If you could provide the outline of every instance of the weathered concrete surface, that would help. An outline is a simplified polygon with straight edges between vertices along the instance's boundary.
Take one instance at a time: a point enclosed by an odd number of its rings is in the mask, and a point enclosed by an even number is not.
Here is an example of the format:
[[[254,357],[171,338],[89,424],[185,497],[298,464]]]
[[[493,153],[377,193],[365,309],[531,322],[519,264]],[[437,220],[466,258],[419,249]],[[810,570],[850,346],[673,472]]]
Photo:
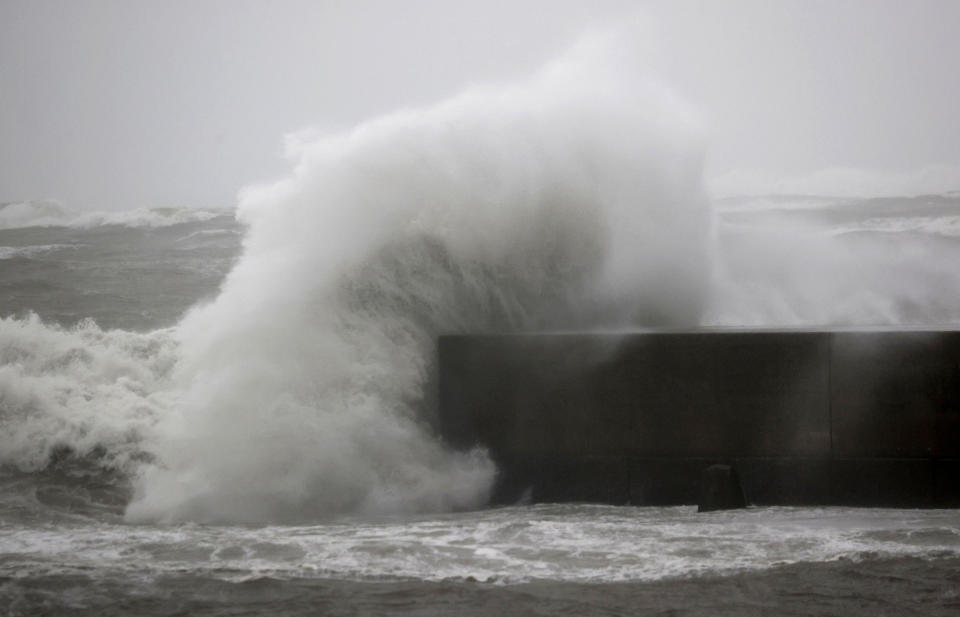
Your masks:
[[[647,504],[696,503],[701,471],[715,462],[733,465],[738,471],[748,499],[754,503],[928,506],[960,506],[960,332],[900,331],[854,332],[785,332],[702,331],[670,333],[485,336],[447,336],[439,338],[439,425],[442,436],[455,447],[486,446],[501,470],[494,499],[506,503],[528,493],[536,501],[586,501]]]

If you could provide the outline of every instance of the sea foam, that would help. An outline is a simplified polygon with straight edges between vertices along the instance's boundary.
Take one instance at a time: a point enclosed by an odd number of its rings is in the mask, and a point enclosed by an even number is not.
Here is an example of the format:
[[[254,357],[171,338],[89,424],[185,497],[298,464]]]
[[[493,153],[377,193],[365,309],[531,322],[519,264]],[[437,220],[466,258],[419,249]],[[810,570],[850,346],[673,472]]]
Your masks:
[[[44,468],[56,450],[66,448],[75,456],[83,457],[96,453],[100,466],[132,474],[144,458],[149,456],[149,442],[154,424],[172,405],[170,375],[176,360],[176,343],[169,330],[141,333],[101,329],[89,319],[70,329],[44,323],[32,314],[20,319],[11,317],[0,320],[0,467],[10,466],[25,471],[36,471]]]

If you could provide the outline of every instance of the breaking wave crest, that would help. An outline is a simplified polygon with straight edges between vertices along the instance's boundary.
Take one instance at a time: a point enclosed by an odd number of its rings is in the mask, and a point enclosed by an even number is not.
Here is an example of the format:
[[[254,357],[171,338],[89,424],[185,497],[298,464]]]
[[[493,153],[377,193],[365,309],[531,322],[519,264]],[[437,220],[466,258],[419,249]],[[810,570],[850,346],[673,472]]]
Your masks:
[[[67,452],[79,458],[94,455],[101,467],[132,473],[149,454],[149,439],[154,425],[171,405],[170,374],[176,360],[176,343],[167,329],[145,334],[113,330],[104,331],[87,319],[71,329],[45,324],[35,315],[22,319],[0,318],[0,465],[30,471],[42,470],[50,461]]]
[[[93,211],[79,212],[68,210],[55,201],[34,200],[22,202],[0,204],[0,230],[21,229],[36,227],[65,227],[79,229],[87,229],[104,226],[141,227],[154,228],[204,221],[221,216],[231,216],[233,211],[225,209],[206,209],[183,207],[171,207],[145,208],[121,211]]]

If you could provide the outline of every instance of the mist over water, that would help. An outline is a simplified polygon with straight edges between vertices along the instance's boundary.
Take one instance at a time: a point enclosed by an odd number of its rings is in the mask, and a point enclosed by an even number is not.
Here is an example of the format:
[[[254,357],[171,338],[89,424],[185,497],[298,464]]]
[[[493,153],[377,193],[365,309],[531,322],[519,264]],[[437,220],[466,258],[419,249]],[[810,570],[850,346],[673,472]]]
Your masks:
[[[710,306],[703,319],[705,325],[765,327],[868,327],[887,326],[960,328],[960,271],[954,265],[960,262],[959,194],[873,199],[850,199],[794,196],[726,200],[716,205],[717,240]]]

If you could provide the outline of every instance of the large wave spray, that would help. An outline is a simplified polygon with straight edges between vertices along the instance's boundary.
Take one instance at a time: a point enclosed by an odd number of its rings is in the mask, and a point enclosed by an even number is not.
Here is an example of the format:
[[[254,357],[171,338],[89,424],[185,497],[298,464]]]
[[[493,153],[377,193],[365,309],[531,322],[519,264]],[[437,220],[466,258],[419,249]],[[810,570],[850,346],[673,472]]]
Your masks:
[[[428,109],[403,110],[345,132],[298,144],[292,174],[277,184],[249,189],[240,200],[239,217],[247,228],[242,256],[213,302],[194,308],[175,328],[144,333],[103,329],[86,320],[74,328],[43,322],[37,316],[0,318],[0,469],[32,472],[73,466],[120,471],[112,477],[133,478],[134,496],[126,516],[133,521],[297,521],[361,512],[368,514],[468,508],[483,504],[496,470],[482,451],[456,452],[444,445],[430,426],[435,414],[435,336],[442,334],[642,326],[960,326],[959,195],[858,199],[776,196],[719,200],[715,213],[705,199],[701,186],[702,157],[696,114],[643,73],[618,60],[618,40],[594,36],[528,82],[499,88],[477,88]],[[66,258],[38,260],[92,241],[86,264],[95,270],[113,252],[97,253],[112,238],[114,250],[144,238],[133,227],[171,228],[176,251],[197,234],[224,233],[219,227],[197,230],[198,224],[219,214],[176,210],[68,217],[50,204],[14,204],[3,209],[0,224],[24,230],[0,255],[17,268],[11,289],[28,290],[27,298],[47,299],[46,320],[58,314],[49,308],[74,300],[55,288],[30,296],[37,271],[47,276]],[[109,292],[138,268],[119,271],[103,285]],[[204,260],[233,253],[199,252]],[[181,222],[195,231],[179,237]],[[139,310],[142,301],[115,311]]]
[[[693,114],[664,90],[610,64],[609,41],[595,37],[524,85],[474,89],[429,109],[402,111],[302,146],[294,173],[282,182],[246,191],[238,214],[249,226],[243,255],[215,301],[190,313],[177,329],[181,355],[176,378],[183,388],[180,403],[158,426],[157,463],[142,472],[127,516],[132,520],[293,520],[351,512],[372,513],[465,508],[484,504],[495,470],[483,452],[453,453],[432,434],[429,423],[433,352],[437,333],[581,327],[613,323],[694,325],[700,316],[708,289],[709,208],[701,186],[701,151]]]

